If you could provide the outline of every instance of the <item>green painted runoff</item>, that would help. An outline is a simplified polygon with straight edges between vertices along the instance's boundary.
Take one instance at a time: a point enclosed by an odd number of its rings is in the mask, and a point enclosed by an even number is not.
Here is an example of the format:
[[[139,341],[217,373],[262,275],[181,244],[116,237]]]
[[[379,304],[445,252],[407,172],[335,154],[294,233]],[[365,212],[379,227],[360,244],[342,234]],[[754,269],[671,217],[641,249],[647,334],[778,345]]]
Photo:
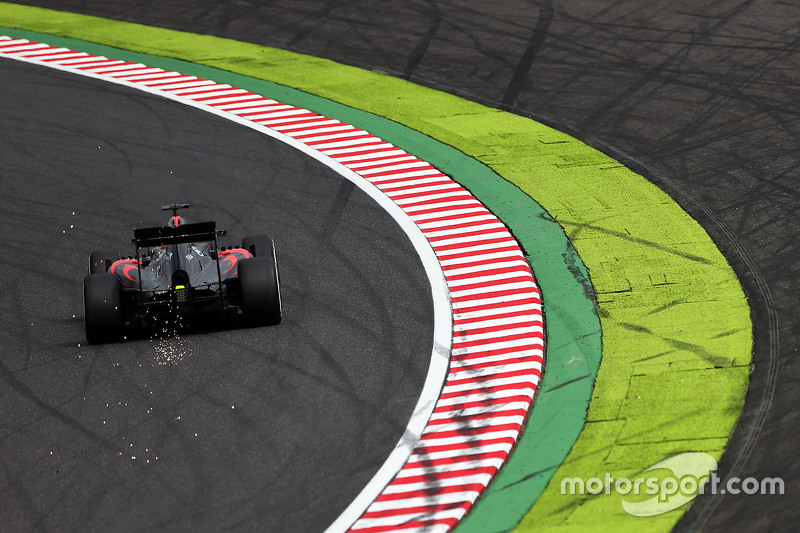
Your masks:
[[[51,44],[179,71],[216,80],[271,96],[286,103],[304,107],[364,128],[429,161],[467,186],[507,224],[523,247],[528,246],[526,257],[536,271],[539,284],[545,294],[547,313],[548,364],[541,387],[546,391],[539,395],[530,416],[530,427],[521,438],[512,457],[500,474],[505,484],[514,487],[495,497],[492,486],[484,495],[480,507],[470,517],[486,515],[495,523],[502,522],[510,529],[520,520],[564,458],[583,427],[590,395],[600,358],[600,328],[593,296],[585,268],[559,226],[527,195],[482,164],[458,151],[420,133],[381,117],[350,108],[325,99],[272,83],[192,63],[118,49],[54,35],[5,28],[6,33]],[[496,510],[497,504],[503,508],[501,514]],[[540,471],[540,475],[530,476],[533,471]]]

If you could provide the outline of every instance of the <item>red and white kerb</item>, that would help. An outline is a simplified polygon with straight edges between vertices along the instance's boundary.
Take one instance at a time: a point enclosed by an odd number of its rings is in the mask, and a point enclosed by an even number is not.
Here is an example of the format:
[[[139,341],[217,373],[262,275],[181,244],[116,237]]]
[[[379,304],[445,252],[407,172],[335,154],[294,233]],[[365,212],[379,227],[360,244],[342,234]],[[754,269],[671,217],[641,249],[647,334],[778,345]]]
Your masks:
[[[342,528],[362,532],[405,531],[447,531],[459,522],[507,459],[522,429],[542,372],[544,353],[543,315],[540,294],[521,249],[502,222],[463,187],[423,160],[354,126],[229,85],[127,61],[118,60],[20,39],[0,37],[0,55],[139,87],[251,122],[275,131],[348,168],[393,201],[421,231],[438,260],[450,295],[453,327],[449,367],[439,395],[419,441],[403,465],[364,509],[336,521]]]

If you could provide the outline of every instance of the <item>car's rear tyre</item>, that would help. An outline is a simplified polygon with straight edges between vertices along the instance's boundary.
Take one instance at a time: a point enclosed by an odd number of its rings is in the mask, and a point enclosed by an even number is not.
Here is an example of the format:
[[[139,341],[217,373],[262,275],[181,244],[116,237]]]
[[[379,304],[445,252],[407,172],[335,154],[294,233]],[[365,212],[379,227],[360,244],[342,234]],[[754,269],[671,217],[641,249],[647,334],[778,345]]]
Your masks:
[[[275,254],[274,243],[270,236],[265,234],[248,236],[243,239],[241,247],[249,251],[252,256],[259,257],[264,257],[269,256],[275,259]]]
[[[87,341],[93,344],[119,341],[123,338],[124,322],[121,301],[121,282],[118,275],[106,273],[90,274],[84,278],[84,292],[85,328]]]
[[[117,251],[105,250],[94,250],[91,254],[89,262],[89,274],[96,274],[100,273],[105,274],[111,266],[119,257]]]
[[[280,323],[282,316],[280,286],[276,261],[271,257],[271,255],[253,257],[239,262],[238,273],[241,286],[242,312],[244,319],[249,323],[255,325],[274,325]]]

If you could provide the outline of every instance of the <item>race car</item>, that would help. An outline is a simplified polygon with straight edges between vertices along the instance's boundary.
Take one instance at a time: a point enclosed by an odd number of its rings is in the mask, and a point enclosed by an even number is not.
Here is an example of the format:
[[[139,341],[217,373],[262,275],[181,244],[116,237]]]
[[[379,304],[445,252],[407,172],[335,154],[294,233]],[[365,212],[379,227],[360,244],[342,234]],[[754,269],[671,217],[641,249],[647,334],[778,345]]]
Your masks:
[[[187,324],[195,314],[216,313],[222,320],[239,317],[251,325],[275,325],[281,321],[282,312],[279,277],[274,242],[267,234],[245,237],[239,246],[219,248],[217,238],[226,235],[225,230],[217,230],[215,221],[188,223],[179,215],[179,210],[188,208],[189,204],[171,204],[161,208],[173,212],[165,226],[134,229],[134,255],[122,258],[116,251],[98,250],[91,253],[88,274],[83,281],[86,340],[91,343],[115,342],[123,339],[128,328],[147,328],[166,323]]]

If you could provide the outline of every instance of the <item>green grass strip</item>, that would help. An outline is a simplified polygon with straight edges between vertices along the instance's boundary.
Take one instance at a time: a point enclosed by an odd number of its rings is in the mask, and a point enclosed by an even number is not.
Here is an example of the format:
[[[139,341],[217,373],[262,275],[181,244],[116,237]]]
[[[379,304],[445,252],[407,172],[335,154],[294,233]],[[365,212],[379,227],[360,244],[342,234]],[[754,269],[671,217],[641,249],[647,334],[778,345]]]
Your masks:
[[[623,513],[619,495],[561,496],[560,481],[565,477],[631,477],[668,456],[687,451],[705,451],[719,458],[740,412],[748,379],[752,334],[748,305],[736,276],[704,230],[659,189],[615,161],[568,136],[529,120],[387,76],[319,59],[235,41],[8,4],[0,2],[0,24],[100,43],[124,49],[176,58],[220,69],[279,84],[269,96],[334,116],[368,130],[429,161],[463,183],[509,226],[526,250],[545,296],[548,342],[546,374],[527,429],[514,455],[458,531],[501,531],[511,529],[537,500],[516,529],[583,530],[600,524],[614,530],[669,530],[686,508],[651,518],[634,518]],[[581,258],[587,267],[596,298],[602,329],[603,360],[595,381],[598,335],[592,316],[572,306],[591,310],[592,289],[586,281]],[[248,88],[256,80],[227,81],[211,74],[188,72]],[[592,395],[585,427],[576,442],[570,434],[581,428],[588,395]],[[351,107],[319,103],[311,94]],[[433,143],[417,131],[442,142]],[[543,213],[526,195],[545,208]],[[468,158],[443,145],[455,147]],[[38,38],[57,45],[53,38]]]

